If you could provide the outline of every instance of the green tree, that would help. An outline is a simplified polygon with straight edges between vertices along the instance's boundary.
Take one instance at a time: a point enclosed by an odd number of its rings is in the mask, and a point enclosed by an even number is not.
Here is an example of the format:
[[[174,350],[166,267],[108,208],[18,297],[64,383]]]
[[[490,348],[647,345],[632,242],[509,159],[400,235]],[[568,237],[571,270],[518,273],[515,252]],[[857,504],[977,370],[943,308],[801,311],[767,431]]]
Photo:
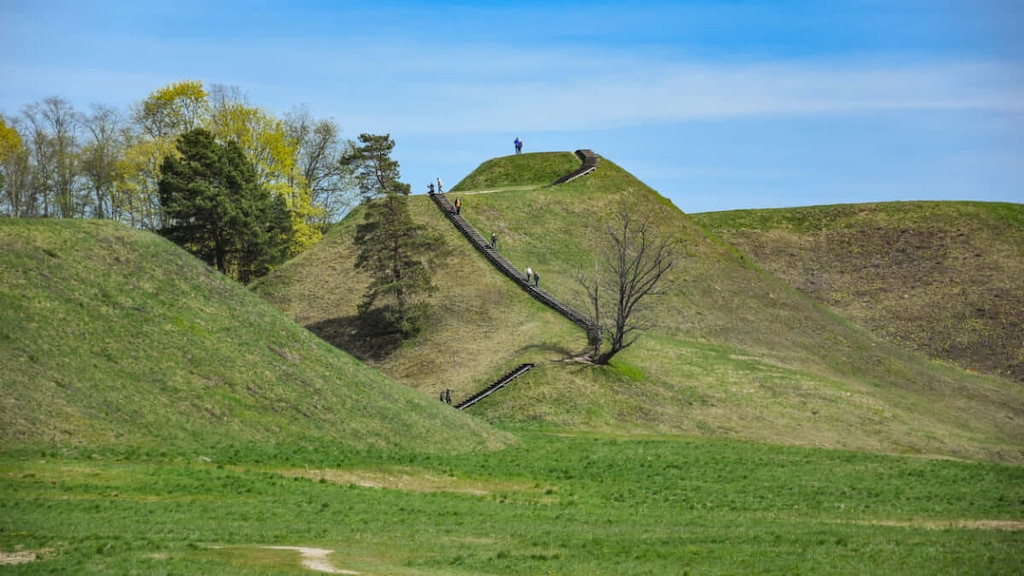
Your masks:
[[[153,139],[172,138],[201,126],[202,121],[209,113],[208,95],[201,81],[185,80],[171,84],[153,92],[143,101],[133,107],[133,119],[143,132]]]
[[[182,80],[158,89],[131,107],[130,125],[123,135],[123,149],[115,164],[116,182],[116,193],[112,201],[113,212],[129,221],[134,226],[158,230],[167,224],[157,193],[161,162],[167,155],[176,153],[175,142],[184,133],[202,126],[210,114],[209,96],[200,80]]]
[[[211,89],[210,116],[206,125],[219,139],[236,141],[255,169],[258,183],[275,195],[283,198],[290,212],[294,231],[291,249],[292,254],[301,253],[320,240],[323,228],[317,224],[323,219],[323,209],[313,203],[312,196],[298,164],[299,156],[298,143],[290,136],[287,124],[270,112],[249,104],[244,96],[235,88],[214,85]]]
[[[355,267],[369,274],[372,279],[358,310],[366,325],[366,318],[375,319],[377,332],[408,337],[420,332],[429,312],[427,298],[435,290],[427,260],[438,252],[443,242],[440,236],[427,233],[424,227],[414,223],[408,207],[409,185],[399,181],[399,163],[390,157],[395,144],[389,135],[364,134],[359,135],[360,146],[355,147],[342,161],[353,170],[363,200],[364,212],[363,221],[357,226],[355,243],[359,250]]]
[[[170,154],[163,159],[158,190],[160,201],[170,223],[160,231],[167,237],[220,271],[246,283],[263,274],[286,257],[292,234],[289,212],[282,198],[273,196],[258,184],[256,172],[238,145],[232,141],[220,145],[206,129],[196,129],[182,134],[177,143],[178,155]]]
[[[116,188],[117,192],[112,206],[116,214],[125,216],[132,226],[150,229],[160,229],[166,222],[157,191],[160,177],[160,164],[167,155],[176,153],[173,139],[164,138],[153,138],[137,132],[133,132],[125,135],[125,147],[115,165],[117,177]]]

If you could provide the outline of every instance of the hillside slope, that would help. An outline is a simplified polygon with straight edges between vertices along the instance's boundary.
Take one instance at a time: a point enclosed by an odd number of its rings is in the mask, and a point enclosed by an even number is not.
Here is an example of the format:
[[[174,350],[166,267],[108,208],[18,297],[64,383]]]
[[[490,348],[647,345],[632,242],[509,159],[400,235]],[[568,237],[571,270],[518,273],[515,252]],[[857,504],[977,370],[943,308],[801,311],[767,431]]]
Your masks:
[[[658,234],[675,239],[684,255],[673,277],[672,294],[652,302],[647,315],[659,324],[607,368],[562,361],[566,354],[585,346],[583,332],[538,304],[499,274],[459,236],[426,197],[412,197],[415,219],[448,235],[450,251],[439,273],[435,323],[428,333],[374,362],[382,371],[413,387],[432,392],[452,382],[457,392],[471,392],[520,361],[538,362],[538,368],[471,410],[485,418],[525,426],[622,434],[699,434],[789,444],[1011,460],[1024,460],[1024,393],[1004,380],[973,376],[902,351],[843,319],[748,262],[735,249],[712,238],[675,206],[605,158],[595,174],[556,188],[546,185],[555,165],[578,166],[567,153],[504,157],[487,162],[448,193],[463,199],[463,215],[483,234],[497,233],[501,253],[521,268],[529,266],[542,274],[542,286],[579,309],[587,309],[573,276],[578,269],[593,268],[595,247],[610,216],[624,209],[649,220]],[[304,325],[346,331],[365,281],[352,271],[351,220],[313,250],[285,266],[260,286],[259,292]]]
[[[331,230],[319,244],[253,285],[255,291],[295,320],[330,343],[352,353],[400,381],[436,397],[441,390],[451,389],[457,402],[522,362],[555,361],[586,346],[586,336],[574,325],[530,297],[494,269],[444,217],[426,196],[413,196],[409,204],[415,220],[442,234],[446,247],[435,266],[434,282],[439,290],[432,300],[431,318],[423,334],[395,351],[381,348],[359,336],[355,312],[369,279],[353,269],[357,252],[351,240],[362,213],[358,208]]]
[[[802,292],[895,343],[907,345],[934,358],[951,362],[968,369],[1000,375],[1024,384],[1024,204],[945,202],[907,202],[903,203],[824,206],[792,209],[736,211],[693,215],[695,221],[732,244],[765,269],[782,278]]]
[[[332,445],[343,451],[382,448],[401,450],[467,450],[503,445],[509,438],[394,381],[319,340],[241,286],[230,282],[161,237],[105,221],[0,220],[0,366],[3,394],[0,403],[0,448],[9,449],[38,447],[189,452],[228,458],[251,451],[298,454],[308,445]]]

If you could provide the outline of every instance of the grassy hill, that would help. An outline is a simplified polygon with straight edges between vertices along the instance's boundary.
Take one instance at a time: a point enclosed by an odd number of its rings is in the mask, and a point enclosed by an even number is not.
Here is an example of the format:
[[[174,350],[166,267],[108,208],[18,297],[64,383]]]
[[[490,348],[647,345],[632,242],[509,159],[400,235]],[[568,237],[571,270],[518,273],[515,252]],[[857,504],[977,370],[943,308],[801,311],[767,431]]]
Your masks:
[[[448,194],[463,197],[463,215],[485,235],[497,232],[501,252],[521,268],[530,266],[541,273],[543,287],[583,310],[583,298],[573,279],[576,269],[592,267],[596,242],[611,215],[625,208],[650,220],[659,234],[677,241],[686,255],[673,277],[676,290],[651,304],[648,313],[659,325],[607,368],[563,362],[564,355],[584,348],[583,331],[541,306],[499,274],[465,242],[425,196],[412,198],[415,219],[446,235],[449,248],[439,269],[434,321],[427,333],[389,354],[376,357],[366,349],[359,353],[388,375],[430,395],[450,386],[459,398],[476,390],[520,361],[538,362],[538,368],[471,410],[490,421],[547,429],[633,434],[680,434],[737,438],[773,443],[1018,461],[1024,459],[1024,392],[1006,380],[969,374],[906,352],[839,316],[753,264],[735,248],[708,234],[691,218],[606,158],[595,174],[556,188],[546,184],[579,165],[569,153],[541,153],[493,159],[465,178]],[[319,245],[260,283],[258,292],[299,322],[346,349],[359,348],[351,339],[351,320],[366,281],[353,271],[352,232],[360,213],[355,212]]]
[[[227,280],[164,239],[117,224],[96,221],[0,220],[0,382],[0,449],[52,449],[153,453],[198,452],[212,458],[274,453],[284,459],[310,449],[361,450],[383,447],[396,450],[457,451],[504,445],[509,438],[394,381],[319,340],[247,290]]]
[[[485,232],[495,230],[513,261],[540,269],[545,287],[571,300],[571,270],[592,260],[591,241],[608,212],[628,202],[687,248],[674,293],[650,310],[662,323],[612,366],[600,368],[561,361],[585,342],[582,331],[527,297],[471,250],[426,198],[413,198],[416,218],[446,235],[433,323],[423,336],[391,351],[373,350],[352,330],[351,317],[366,280],[351,270],[354,215],[319,245],[262,282],[258,291],[325,337],[356,350],[403,385],[326,344],[249,291],[225,279],[158,236],[99,221],[0,221],[0,571],[22,574],[300,574],[315,569],[367,574],[1011,574],[1024,573],[1024,466],[1020,465],[1021,388],[1003,379],[974,376],[899,351],[763,272],[609,161],[593,177],[556,190],[543,185],[560,164],[575,167],[571,155],[539,155],[496,160],[472,175],[485,189],[460,188],[467,215]],[[433,400],[441,386],[468,392],[520,360],[539,361],[540,367],[464,414]],[[869,450],[1007,460],[984,462],[873,453]],[[484,421],[500,422],[515,438],[488,427]]]
[[[946,202],[907,202],[903,203],[822,206],[792,209],[735,211],[694,215],[694,219],[709,231],[732,244],[758,264],[816,300],[894,343],[905,345],[937,359],[948,361],[967,369],[1000,375],[1024,384],[1024,250],[1024,204]]]

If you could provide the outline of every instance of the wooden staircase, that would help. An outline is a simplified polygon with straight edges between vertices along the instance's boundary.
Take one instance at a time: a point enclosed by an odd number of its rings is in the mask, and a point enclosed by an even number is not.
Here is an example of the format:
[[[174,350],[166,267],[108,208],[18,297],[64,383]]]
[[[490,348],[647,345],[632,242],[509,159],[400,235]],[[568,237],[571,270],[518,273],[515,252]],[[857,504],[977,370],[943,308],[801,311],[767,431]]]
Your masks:
[[[557,299],[545,290],[531,283],[530,279],[497,251],[481,234],[458,213],[454,205],[444,193],[430,193],[430,197],[448,219],[470,242],[479,251],[500,271],[537,300],[551,308],[585,330],[590,345],[600,344],[602,337],[601,329],[585,315]],[[519,376],[533,368],[535,364],[529,363],[520,365],[483,390],[454,406],[458,409],[463,410],[473,405],[494,392],[500,389]],[[580,169],[558,179],[554,184],[562,184],[591,173],[596,170],[600,158],[592,150],[576,150],[576,154],[583,163]]]
[[[494,392],[500,389],[519,376],[536,366],[532,363],[527,363],[519,366],[504,375],[488,387],[465,400],[455,405],[456,409],[463,410],[473,405]]]

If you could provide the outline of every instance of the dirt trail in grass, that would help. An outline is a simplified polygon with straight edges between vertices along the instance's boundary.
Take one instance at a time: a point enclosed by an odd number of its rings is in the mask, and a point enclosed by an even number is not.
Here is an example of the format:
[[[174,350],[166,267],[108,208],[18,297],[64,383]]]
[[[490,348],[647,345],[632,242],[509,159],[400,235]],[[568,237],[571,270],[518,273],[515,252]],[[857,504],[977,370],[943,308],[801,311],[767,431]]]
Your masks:
[[[331,550],[314,548],[279,546],[267,546],[265,549],[298,551],[302,557],[302,566],[311,570],[326,573],[355,575],[360,573],[358,572],[335,568],[326,557],[334,552]]]
[[[1024,521],[1016,520],[912,520],[908,521],[886,520],[874,520],[872,521],[858,521],[852,522],[858,524],[936,529],[941,530],[950,529],[987,530],[1020,531],[1024,530]]]
[[[11,552],[6,552],[0,551],[0,565],[12,565],[33,562],[46,556],[52,554],[53,550],[49,548],[44,549],[32,550],[22,550]]]

